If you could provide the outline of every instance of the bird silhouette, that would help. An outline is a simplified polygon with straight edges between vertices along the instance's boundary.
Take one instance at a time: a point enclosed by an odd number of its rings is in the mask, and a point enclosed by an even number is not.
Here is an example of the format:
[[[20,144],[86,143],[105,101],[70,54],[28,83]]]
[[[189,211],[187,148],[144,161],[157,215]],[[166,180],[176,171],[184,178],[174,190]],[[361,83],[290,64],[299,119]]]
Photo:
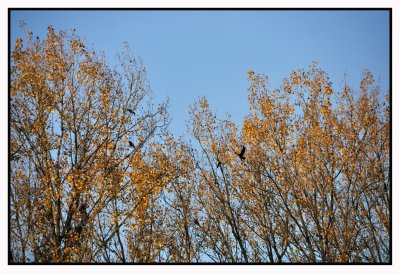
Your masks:
[[[195,217],[194,222],[196,225],[200,225],[198,219],[196,218]]]
[[[86,212],[86,203],[83,203],[81,204],[79,209],[80,213],[85,214]]]
[[[221,165],[221,161],[218,160],[217,163],[217,167],[215,168],[219,168]]]
[[[244,160],[245,159],[244,154],[246,150],[246,148],[247,147],[243,146],[241,152],[237,154],[240,158],[242,160]]]
[[[129,143],[130,147],[135,148],[135,146],[132,141],[129,141]]]
[[[77,225],[79,226],[75,227],[75,231],[79,234],[81,234],[82,230],[82,226],[81,225]]]
[[[132,114],[135,115],[135,112],[131,109],[128,108],[127,111]]]

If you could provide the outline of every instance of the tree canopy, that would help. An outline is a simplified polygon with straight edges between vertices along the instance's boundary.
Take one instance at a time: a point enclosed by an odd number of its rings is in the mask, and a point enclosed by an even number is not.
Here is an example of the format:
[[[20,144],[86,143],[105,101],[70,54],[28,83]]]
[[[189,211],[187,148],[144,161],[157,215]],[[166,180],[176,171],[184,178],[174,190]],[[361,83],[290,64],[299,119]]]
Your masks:
[[[326,72],[313,62],[307,69],[293,70],[278,88],[271,89],[267,76],[250,70],[247,75],[249,108],[241,128],[228,117],[217,117],[204,96],[191,105],[188,131],[189,141],[184,137],[173,137],[167,128],[170,121],[168,101],[155,105],[142,60],[133,55],[127,44],[118,56],[119,65],[112,68],[102,53],[90,47],[73,32],[55,31],[50,25],[45,39],[41,40],[29,31],[25,40],[17,39],[11,54],[10,83],[10,175],[9,216],[10,228],[9,261],[13,263],[78,263],[199,263],[391,263],[390,232],[391,228],[390,131],[390,103],[369,71],[364,71],[359,86],[354,87],[346,80],[340,89],[335,90]]]

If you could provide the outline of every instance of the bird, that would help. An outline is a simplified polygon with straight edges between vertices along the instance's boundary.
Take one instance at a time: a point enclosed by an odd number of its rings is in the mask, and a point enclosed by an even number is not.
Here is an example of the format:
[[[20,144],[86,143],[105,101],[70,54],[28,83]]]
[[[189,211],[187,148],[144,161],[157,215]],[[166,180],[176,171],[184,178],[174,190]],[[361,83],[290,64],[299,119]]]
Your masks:
[[[135,115],[135,112],[131,109],[128,108],[127,111],[132,114]]]
[[[78,225],[75,229],[75,231],[79,234],[81,234],[82,230],[82,226],[80,225]]]
[[[216,166],[217,170],[221,165],[222,164],[221,161],[217,160],[217,168]]]
[[[243,146],[241,152],[237,154],[240,158],[242,160],[244,160],[245,159],[244,154],[246,150],[246,148],[247,147]]]
[[[83,214],[87,213],[86,212],[86,203],[82,203],[80,206],[79,211]]]
[[[200,225],[198,219],[196,218],[195,217],[194,222],[196,225]]]
[[[132,141],[129,141],[129,143],[130,147],[136,148],[135,147],[135,146]]]

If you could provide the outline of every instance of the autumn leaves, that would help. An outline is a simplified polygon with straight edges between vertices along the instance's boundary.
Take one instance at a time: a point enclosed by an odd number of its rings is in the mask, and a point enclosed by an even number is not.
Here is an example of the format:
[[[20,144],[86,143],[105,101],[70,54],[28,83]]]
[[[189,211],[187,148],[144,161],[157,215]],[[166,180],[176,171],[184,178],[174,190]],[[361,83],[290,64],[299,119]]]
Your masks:
[[[12,54],[11,70],[10,149],[15,160],[11,160],[10,235],[12,257],[15,262],[138,262],[144,263],[163,262],[268,262],[384,262],[389,260],[390,202],[389,160],[390,142],[390,118],[388,98],[384,98],[371,73],[365,72],[359,87],[352,87],[347,83],[335,90],[326,73],[314,63],[307,69],[293,71],[278,89],[268,90],[266,76],[249,71],[248,99],[250,108],[241,128],[228,117],[220,119],[214,114],[206,98],[201,98],[191,105],[187,138],[173,138],[168,130],[168,102],[154,106],[143,65],[127,48],[119,57],[120,67],[112,70],[102,55],[89,48],[75,35],[50,29],[44,42],[37,39],[18,40]]]

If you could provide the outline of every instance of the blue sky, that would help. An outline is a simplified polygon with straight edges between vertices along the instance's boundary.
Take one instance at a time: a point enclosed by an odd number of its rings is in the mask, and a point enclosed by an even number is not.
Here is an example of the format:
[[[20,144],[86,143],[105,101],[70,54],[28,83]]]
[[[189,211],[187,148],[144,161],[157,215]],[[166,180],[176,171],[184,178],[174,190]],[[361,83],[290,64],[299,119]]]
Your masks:
[[[182,134],[185,130],[185,122],[188,118],[188,108],[199,96],[206,96],[212,108],[221,116],[225,113],[231,114],[234,121],[240,126],[243,118],[248,112],[246,75],[249,69],[269,75],[271,88],[278,87],[284,78],[294,69],[305,68],[315,60],[328,74],[335,87],[341,87],[346,72],[354,86],[358,84],[363,69],[369,69],[380,79],[382,90],[386,92],[389,87],[389,11],[357,11],[345,10],[341,11],[263,10],[173,10],[76,11],[50,11],[29,10],[27,11],[12,11],[11,16],[11,39],[12,45],[17,37],[24,37],[23,31],[19,27],[19,21],[23,20],[36,36],[45,37],[47,26],[52,25],[56,30],[76,28],[78,35],[93,43],[95,49],[104,51],[110,62],[114,62],[117,52],[122,50],[124,41],[129,43],[134,53],[143,59],[151,86],[158,100],[170,98],[170,111],[173,117],[170,129],[175,134]]]

